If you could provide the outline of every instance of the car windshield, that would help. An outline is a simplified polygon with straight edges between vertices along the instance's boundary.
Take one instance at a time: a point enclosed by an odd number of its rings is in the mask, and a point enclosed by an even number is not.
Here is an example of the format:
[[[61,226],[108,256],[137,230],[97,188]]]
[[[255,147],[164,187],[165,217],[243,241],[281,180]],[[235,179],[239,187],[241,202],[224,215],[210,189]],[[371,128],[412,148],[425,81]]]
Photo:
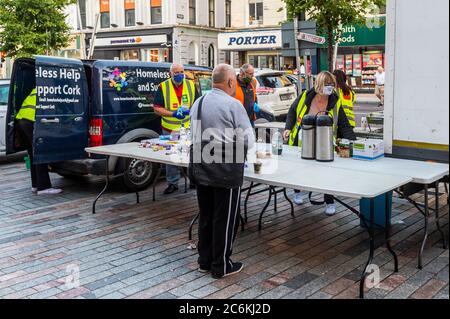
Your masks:
[[[9,85],[0,85],[0,104],[3,105],[7,105],[8,103]]]
[[[293,86],[293,84],[285,75],[279,74],[267,74],[269,75],[265,75],[257,76],[258,81],[261,86],[271,88],[281,88],[289,86]]]

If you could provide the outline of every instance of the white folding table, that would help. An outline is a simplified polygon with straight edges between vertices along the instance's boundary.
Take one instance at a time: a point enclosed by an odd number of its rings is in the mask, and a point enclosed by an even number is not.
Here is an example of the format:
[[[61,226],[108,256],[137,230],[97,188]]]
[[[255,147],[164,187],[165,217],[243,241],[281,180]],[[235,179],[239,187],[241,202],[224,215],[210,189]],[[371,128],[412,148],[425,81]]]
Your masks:
[[[363,219],[370,237],[370,248],[369,257],[360,280],[360,297],[364,298],[364,285],[367,274],[367,268],[372,262],[374,256],[375,244],[374,219],[375,221],[374,199],[412,181],[412,178],[399,175],[376,174],[367,172],[355,171],[352,178],[348,178],[348,170],[340,168],[325,167],[305,162],[288,160],[278,157],[278,166],[272,167],[269,160],[263,167],[261,174],[255,174],[252,168],[246,168],[244,175],[245,180],[275,187],[292,188],[325,193],[336,196],[343,196],[356,199],[367,198],[371,200],[370,219],[369,224]],[[128,158],[134,158],[162,164],[168,164],[186,168],[189,162],[188,158],[181,158],[177,155],[171,155],[163,151],[156,152],[150,149],[140,148],[138,143],[129,143],[85,149],[90,154],[104,155],[108,158],[114,156]],[[394,259],[395,271],[398,272],[398,259],[390,244],[390,219],[388,215],[388,209],[386,209],[385,219],[386,217],[385,238],[387,247]],[[105,187],[95,200],[93,207],[95,213],[95,204],[106,190],[109,182],[109,174],[107,173]],[[361,219],[362,216],[356,210],[352,209]]]
[[[435,189],[435,207],[434,209],[437,228],[441,235],[444,249],[448,249],[447,240],[440,224],[439,185],[441,180],[445,177],[449,175],[449,165],[445,164],[430,162],[408,160],[386,157],[371,161],[358,160],[349,158],[342,158],[336,155],[333,162],[326,163],[302,159],[299,148],[285,145],[283,148],[283,160],[299,163],[308,163],[311,165],[316,165],[322,167],[347,169],[350,172],[348,176],[353,176],[354,172],[360,171],[363,172],[379,173],[391,175],[398,175],[412,178],[412,183],[421,184],[424,188],[424,201],[423,208],[415,201],[400,191],[396,190],[400,195],[414,205],[424,217],[424,236],[418,258],[418,265],[419,269],[423,268],[422,257],[429,233],[429,220],[430,216],[429,199],[429,191],[430,185],[434,185]]]

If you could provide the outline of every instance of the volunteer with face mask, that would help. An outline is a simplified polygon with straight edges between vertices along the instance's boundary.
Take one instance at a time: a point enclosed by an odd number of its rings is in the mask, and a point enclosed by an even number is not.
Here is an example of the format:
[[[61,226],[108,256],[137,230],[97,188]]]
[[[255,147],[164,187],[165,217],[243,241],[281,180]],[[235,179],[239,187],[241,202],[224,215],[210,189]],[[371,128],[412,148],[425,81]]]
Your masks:
[[[240,68],[240,72],[237,77],[236,86],[236,92],[234,96],[244,107],[246,111],[252,126],[254,126],[254,122],[256,119],[256,113],[259,113],[260,109],[257,103],[256,87],[257,85],[254,76],[255,71],[253,66],[250,64],[245,64]]]
[[[302,120],[305,115],[311,115],[315,116],[322,112],[329,112],[330,116],[337,114],[338,118],[337,127],[334,131],[338,133],[334,138],[343,138],[351,140],[357,140],[352,127],[350,124],[336,89],[337,84],[334,75],[329,72],[322,72],[317,77],[314,88],[303,93],[292,105],[289,111],[283,136],[285,140],[289,141],[289,145],[294,146],[294,145],[301,146],[300,135],[300,128]],[[333,197],[325,194],[325,201],[327,205],[325,213],[330,216],[336,214],[336,209]],[[303,197],[305,194],[297,190],[293,201],[298,205],[303,204]]]
[[[195,86],[194,82],[185,78],[184,69],[183,65],[177,64],[172,64],[170,71],[171,78],[160,85],[154,99],[154,112],[162,117],[162,131],[164,135],[169,135],[174,131],[179,131],[183,125],[187,129],[190,125],[189,116],[191,107],[200,95]],[[166,165],[166,178],[169,185],[163,193],[167,195],[178,191],[178,184],[180,177],[180,173],[177,167]]]

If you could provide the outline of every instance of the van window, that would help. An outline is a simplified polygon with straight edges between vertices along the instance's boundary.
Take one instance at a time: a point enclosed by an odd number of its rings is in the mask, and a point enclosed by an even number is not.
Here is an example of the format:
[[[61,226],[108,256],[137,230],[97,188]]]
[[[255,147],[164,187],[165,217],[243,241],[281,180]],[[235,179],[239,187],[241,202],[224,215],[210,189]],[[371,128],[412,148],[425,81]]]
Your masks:
[[[212,90],[212,75],[208,73],[202,73],[197,75],[198,80],[201,94],[204,95],[208,93]]]
[[[9,85],[0,85],[0,105],[7,105],[8,103]]]
[[[265,75],[257,76],[257,79],[260,85],[264,87],[273,88],[281,88],[291,86],[293,86],[293,84],[285,75],[279,74],[269,74]]]

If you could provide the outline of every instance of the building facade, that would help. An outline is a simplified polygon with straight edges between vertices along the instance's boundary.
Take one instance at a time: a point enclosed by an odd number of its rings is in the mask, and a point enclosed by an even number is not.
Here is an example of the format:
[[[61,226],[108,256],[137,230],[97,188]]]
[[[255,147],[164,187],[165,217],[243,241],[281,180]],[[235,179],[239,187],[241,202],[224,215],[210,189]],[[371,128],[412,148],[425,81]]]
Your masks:
[[[219,35],[219,49],[224,52],[225,60],[237,68],[245,63],[250,63],[259,68],[282,69],[284,62],[281,52],[282,47],[281,24],[287,19],[287,15],[285,3],[281,0],[233,0],[231,3],[231,20],[229,25],[227,31]]]
[[[224,62],[225,56],[218,51],[218,35],[226,26],[226,21],[230,19],[229,1],[225,0],[79,0],[82,32],[84,32],[88,46],[97,22],[98,30],[95,42],[94,58],[103,59],[137,60],[151,62],[176,62],[206,66],[213,66],[220,62]]]

